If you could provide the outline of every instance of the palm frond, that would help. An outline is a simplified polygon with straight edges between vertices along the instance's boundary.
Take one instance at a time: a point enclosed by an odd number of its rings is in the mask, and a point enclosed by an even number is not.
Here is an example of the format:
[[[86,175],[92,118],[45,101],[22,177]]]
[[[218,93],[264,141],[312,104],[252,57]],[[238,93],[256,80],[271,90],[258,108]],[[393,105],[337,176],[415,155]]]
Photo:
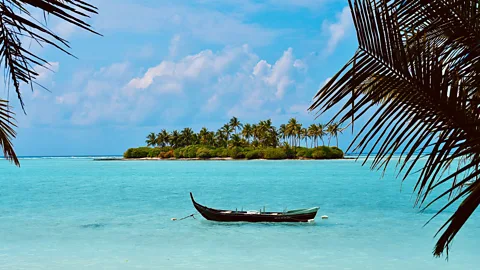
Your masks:
[[[334,117],[339,119],[339,124],[355,121],[369,112],[373,112],[349,147],[361,154],[368,153],[367,157],[377,150],[371,166],[378,169],[386,169],[395,153],[401,154],[397,164],[404,179],[411,173],[424,153],[428,158],[420,173],[415,189],[418,195],[416,204],[423,205],[433,190],[445,184],[449,185],[440,198],[446,197],[470,179],[476,179],[480,173],[476,168],[480,160],[480,129],[479,92],[476,87],[480,82],[479,71],[480,41],[479,8],[477,1],[404,1],[398,0],[392,1],[371,0],[367,1],[349,1],[360,47],[352,58],[316,95],[310,110],[316,110],[320,114],[339,104],[344,104]],[[453,215],[439,231],[443,231],[433,253],[438,256],[447,251],[451,241],[480,202],[480,180],[451,199],[447,206],[451,206],[455,201],[463,200]],[[467,157],[467,162],[459,166],[457,172],[448,174],[448,170],[454,158]],[[462,179],[458,179],[458,171],[464,172]]]
[[[89,17],[89,13],[97,13],[96,8],[85,2],[78,0],[5,0],[0,3],[0,62],[4,67],[8,76],[7,81],[11,80],[14,87],[23,110],[25,110],[20,88],[21,83],[28,84],[33,90],[33,85],[38,74],[33,67],[34,65],[45,66],[49,63],[46,60],[36,55],[23,45],[20,38],[26,37],[41,45],[46,44],[50,45],[70,55],[68,42],[54,33],[43,23],[35,19],[30,11],[33,9],[39,9],[60,19],[91,32],[97,33],[91,29],[90,25],[81,19]]]
[[[33,92],[34,85],[44,88],[35,81],[39,75],[33,67],[37,65],[48,69],[48,61],[37,55],[21,42],[26,38],[42,46],[49,45],[66,53],[73,56],[69,51],[69,45],[67,41],[53,32],[47,27],[46,16],[48,14],[88,31],[97,34],[84,19],[88,18],[91,14],[97,14],[97,8],[81,0],[2,0],[0,3],[0,64],[5,71],[4,76],[4,81],[7,82],[7,87],[13,85],[17,97],[24,113],[26,113],[21,91],[22,85],[28,85]],[[18,163],[8,136],[14,136],[12,125],[8,126],[0,126],[0,134],[3,134],[3,144],[0,145],[9,157],[14,157],[15,163]],[[38,10],[43,11],[45,22],[41,22],[32,15],[32,10]]]
[[[3,156],[8,160],[12,161],[18,166],[20,165],[19,161],[16,155],[12,144],[11,139],[17,136],[13,128],[17,126],[12,122],[14,113],[10,110],[10,106],[8,105],[8,101],[4,100],[0,100],[0,146],[3,150]]]

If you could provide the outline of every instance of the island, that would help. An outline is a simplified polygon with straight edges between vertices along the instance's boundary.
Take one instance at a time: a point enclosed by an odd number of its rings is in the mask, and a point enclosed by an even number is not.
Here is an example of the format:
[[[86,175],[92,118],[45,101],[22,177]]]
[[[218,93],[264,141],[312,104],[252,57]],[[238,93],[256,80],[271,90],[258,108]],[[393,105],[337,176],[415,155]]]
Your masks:
[[[256,124],[242,124],[236,117],[232,117],[229,122],[216,131],[210,131],[204,127],[196,134],[191,128],[185,128],[181,131],[175,130],[169,132],[163,128],[159,133],[151,132],[146,139],[146,146],[128,149],[123,155],[124,159],[142,159],[147,160],[152,159],[156,160],[163,159],[258,159],[276,160],[285,159],[344,159],[344,152],[338,148],[338,136],[343,130],[336,122],[328,125],[314,124],[304,128],[294,117],[278,128],[272,125],[271,119],[261,121]],[[329,146],[332,138],[336,138],[336,146]],[[327,145],[324,144],[327,138]]]

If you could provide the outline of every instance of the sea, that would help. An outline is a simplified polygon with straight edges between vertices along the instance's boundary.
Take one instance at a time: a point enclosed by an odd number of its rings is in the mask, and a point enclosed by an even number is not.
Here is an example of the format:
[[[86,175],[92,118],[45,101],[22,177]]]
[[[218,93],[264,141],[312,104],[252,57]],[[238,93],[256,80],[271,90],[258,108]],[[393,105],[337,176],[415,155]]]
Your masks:
[[[385,172],[370,169],[371,159],[362,166],[362,162],[351,159],[340,160],[224,161],[98,161],[91,157],[24,157],[19,168],[4,160],[0,160],[0,269],[240,269],[478,269],[478,244],[480,240],[480,215],[474,213],[453,241],[448,257],[434,257],[432,253],[436,240],[435,233],[455,210],[455,205],[427,223],[446,201],[441,201],[424,210],[415,205],[416,195],[413,190],[418,174],[411,175],[404,181],[397,177],[398,171],[392,166]],[[298,224],[246,223],[220,223],[207,221],[196,212],[189,197],[191,191],[198,202],[212,208],[277,211],[320,206],[315,222]],[[180,219],[193,214],[193,218]]]

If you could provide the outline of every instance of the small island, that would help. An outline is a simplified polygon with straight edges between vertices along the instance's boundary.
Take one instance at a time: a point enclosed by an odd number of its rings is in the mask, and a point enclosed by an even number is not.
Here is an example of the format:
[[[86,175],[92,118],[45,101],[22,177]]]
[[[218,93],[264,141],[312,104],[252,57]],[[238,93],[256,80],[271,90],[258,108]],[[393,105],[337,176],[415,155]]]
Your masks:
[[[329,125],[313,124],[306,128],[294,118],[290,119],[287,124],[282,124],[277,130],[270,119],[261,121],[257,124],[242,124],[236,117],[232,117],[230,121],[215,132],[203,127],[197,134],[190,128],[185,128],[180,131],[176,130],[169,132],[164,129],[157,134],[153,132],[148,135],[146,141],[147,146],[128,149],[124,154],[124,159],[236,159],[265,159],[269,160],[292,159],[344,159],[344,152],[338,148],[338,134],[344,130],[335,123]],[[329,146],[332,138],[336,138],[336,146]],[[328,143],[326,147],[324,138]]]

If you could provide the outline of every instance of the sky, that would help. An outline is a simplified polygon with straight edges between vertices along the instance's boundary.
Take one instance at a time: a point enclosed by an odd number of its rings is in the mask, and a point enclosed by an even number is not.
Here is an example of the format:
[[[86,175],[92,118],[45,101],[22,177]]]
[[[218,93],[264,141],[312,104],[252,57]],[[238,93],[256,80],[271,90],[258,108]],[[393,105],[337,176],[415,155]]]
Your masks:
[[[253,123],[270,118],[276,127],[294,117],[305,125],[328,122],[335,112],[330,112],[317,118],[315,114],[307,112],[315,94],[353,55],[357,47],[356,37],[347,1],[327,0],[206,0],[176,1],[150,0],[91,0],[100,12],[88,21],[103,37],[92,34],[50,17],[47,24],[52,30],[69,41],[74,58],[50,47],[31,47],[35,52],[49,61],[51,71],[36,66],[40,75],[37,81],[50,90],[22,88],[27,114],[23,113],[18,103],[6,89],[0,92],[0,99],[9,97],[16,113],[17,133],[14,143],[18,156],[71,155],[120,155],[129,147],[143,146],[147,133],[191,127],[197,132],[202,126],[217,130],[234,115],[243,123]],[[346,130],[339,138],[341,148],[346,149],[352,138],[351,131]]]

